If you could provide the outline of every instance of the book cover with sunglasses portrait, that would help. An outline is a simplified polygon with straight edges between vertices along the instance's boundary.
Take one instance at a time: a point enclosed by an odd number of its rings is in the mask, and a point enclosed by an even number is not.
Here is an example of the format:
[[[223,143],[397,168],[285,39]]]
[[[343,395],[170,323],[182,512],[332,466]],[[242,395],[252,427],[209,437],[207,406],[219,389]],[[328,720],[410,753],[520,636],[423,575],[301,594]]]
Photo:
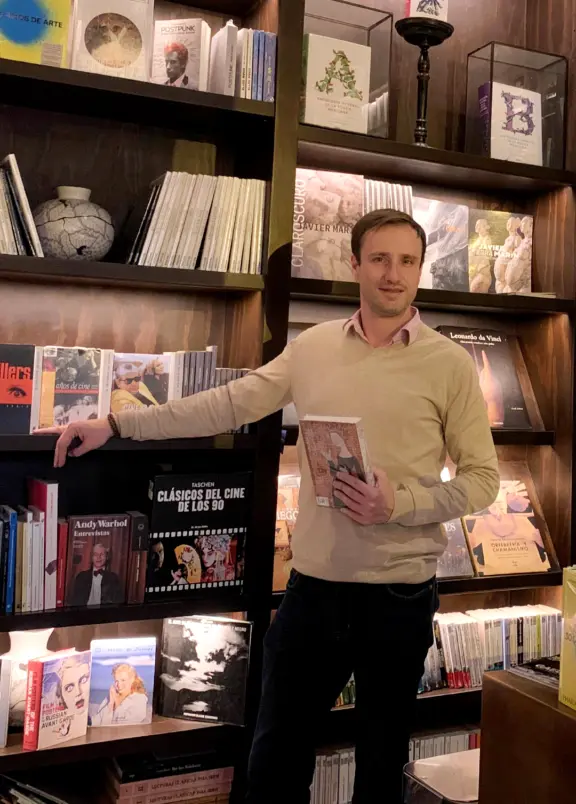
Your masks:
[[[110,410],[113,414],[128,409],[143,409],[147,407],[165,404],[168,400],[169,368],[169,355],[155,354],[117,353],[114,356],[113,379]]]
[[[0,433],[13,435],[20,434],[29,434],[38,424],[38,417],[40,397],[40,387],[42,368],[42,348],[23,344],[0,344]]]

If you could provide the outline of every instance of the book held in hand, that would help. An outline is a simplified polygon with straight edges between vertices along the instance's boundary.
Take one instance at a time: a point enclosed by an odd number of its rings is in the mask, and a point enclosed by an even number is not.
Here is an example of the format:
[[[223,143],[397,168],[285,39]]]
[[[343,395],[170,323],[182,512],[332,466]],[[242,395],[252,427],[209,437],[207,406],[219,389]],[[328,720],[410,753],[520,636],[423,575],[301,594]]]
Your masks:
[[[90,647],[92,654],[92,670],[90,686],[89,725],[94,727],[131,725],[151,722],[156,652],[156,637],[136,637],[132,638],[102,639],[92,640]]]
[[[173,87],[181,87],[195,90],[206,91],[208,87],[211,31],[207,21],[199,19],[158,20],[155,22],[152,82]]]
[[[216,617],[191,616],[164,620],[162,639],[160,680],[159,713],[166,717],[243,725],[251,630],[251,623],[239,620]]]
[[[319,506],[337,508],[346,507],[344,502],[334,493],[333,484],[337,474],[343,472],[352,475],[373,486],[374,478],[370,466],[361,418],[352,417],[329,417],[308,415],[300,419],[300,430],[304,443],[315,490],[316,501]]]
[[[23,746],[23,750],[35,750],[56,746],[86,734],[90,686],[91,664],[91,651],[78,651],[71,649],[57,652],[28,662]]]

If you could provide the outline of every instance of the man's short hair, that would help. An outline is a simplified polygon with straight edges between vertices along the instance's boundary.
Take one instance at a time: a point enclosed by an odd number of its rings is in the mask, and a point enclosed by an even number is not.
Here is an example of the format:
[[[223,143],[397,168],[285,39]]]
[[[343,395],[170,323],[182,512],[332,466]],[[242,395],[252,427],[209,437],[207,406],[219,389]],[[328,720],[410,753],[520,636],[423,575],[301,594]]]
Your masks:
[[[183,44],[176,42],[172,42],[165,46],[164,53],[165,57],[173,53],[178,57],[179,61],[183,64],[187,64],[189,56],[188,49]]]
[[[427,245],[426,235],[424,229],[407,213],[392,209],[379,209],[366,214],[354,225],[351,236],[351,251],[359,264],[361,260],[361,248],[364,237],[369,232],[377,230],[386,226],[409,225],[417,234],[422,244],[422,253],[421,264],[423,264]]]

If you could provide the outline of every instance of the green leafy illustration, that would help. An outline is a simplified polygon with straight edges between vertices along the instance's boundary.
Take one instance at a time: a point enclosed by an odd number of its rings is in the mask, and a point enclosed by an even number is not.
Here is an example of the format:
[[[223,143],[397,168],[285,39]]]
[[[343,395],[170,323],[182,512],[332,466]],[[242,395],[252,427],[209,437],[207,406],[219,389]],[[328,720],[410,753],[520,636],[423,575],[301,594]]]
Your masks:
[[[334,82],[338,80],[344,87],[344,96],[354,98],[363,101],[363,92],[357,89],[355,72],[351,65],[350,61],[346,54],[343,50],[333,50],[334,56],[325,69],[325,73],[324,78],[316,82],[315,87],[317,90],[328,95],[334,91]]]

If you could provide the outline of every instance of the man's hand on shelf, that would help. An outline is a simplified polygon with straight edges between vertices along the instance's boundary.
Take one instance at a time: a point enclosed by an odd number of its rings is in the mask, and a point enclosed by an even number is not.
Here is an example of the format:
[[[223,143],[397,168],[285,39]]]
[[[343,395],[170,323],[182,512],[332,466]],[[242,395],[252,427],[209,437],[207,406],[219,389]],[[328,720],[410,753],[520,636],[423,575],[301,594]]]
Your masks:
[[[54,467],[58,468],[64,466],[68,454],[74,457],[78,457],[102,446],[114,435],[108,419],[105,418],[78,422],[64,426],[38,429],[34,431],[35,435],[57,434],[60,436],[55,446]]]

